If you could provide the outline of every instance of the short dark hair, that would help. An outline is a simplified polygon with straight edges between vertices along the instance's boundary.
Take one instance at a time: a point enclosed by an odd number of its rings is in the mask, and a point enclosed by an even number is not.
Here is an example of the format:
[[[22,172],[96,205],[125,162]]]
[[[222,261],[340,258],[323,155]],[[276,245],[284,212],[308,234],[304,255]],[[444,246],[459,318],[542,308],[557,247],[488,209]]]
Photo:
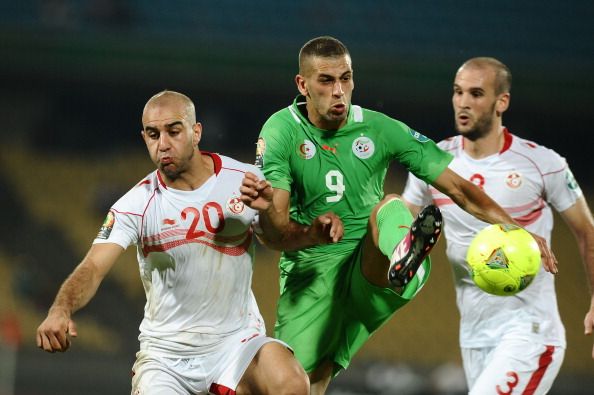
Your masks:
[[[511,91],[512,81],[512,75],[510,69],[502,62],[492,57],[477,57],[467,60],[460,68],[460,69],[465,67],[481,69],[490,68],[495,72],[495,94],[508,93]]]
[[[303,70],[304,66],[304,60],[310,57],[339,57],[350,54],[346,46],[342,42],[335,38],[330,36],[320,36],[322,37],[317,37],[310,40],[304,44],[299,53],[299,71]]]

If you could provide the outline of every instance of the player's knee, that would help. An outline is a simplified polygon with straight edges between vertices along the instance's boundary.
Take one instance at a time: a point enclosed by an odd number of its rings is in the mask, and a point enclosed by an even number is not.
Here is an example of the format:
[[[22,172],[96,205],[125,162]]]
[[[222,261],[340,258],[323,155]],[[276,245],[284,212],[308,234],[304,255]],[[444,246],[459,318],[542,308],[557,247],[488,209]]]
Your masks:
[[[375,205],[370,216],[370,222],[371,222],[375,223],[375,219],[380,208],[382,207],[389,202],[395,199],[399,199],[400,200],[402,199],[400,195],[392,193],[393,194],[388,194],[384,196],[384,197],[380,202]]]
[[[274,388],[271,393],[283,395],[308,395],[310,386],[309,379],[307,375],[300,366],[297,366],[292,369],[286,369],[281,373],[276,375],[274,384]]]

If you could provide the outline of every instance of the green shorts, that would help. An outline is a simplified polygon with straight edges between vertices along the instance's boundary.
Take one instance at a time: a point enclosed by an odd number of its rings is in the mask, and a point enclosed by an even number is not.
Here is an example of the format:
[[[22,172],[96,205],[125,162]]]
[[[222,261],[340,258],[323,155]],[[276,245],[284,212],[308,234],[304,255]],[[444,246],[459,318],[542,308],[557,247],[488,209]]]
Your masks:
[[[393,313],[412,299],[425,283],[429,276],[431,265],[429,257],[423,262],[423,270],[419,270],[413,280],[407,286],[402,296],[387,288],[378,287],[369,283],[364,277],[361,271],[362,242],[348,255],[332,255],[325,257],[323,263],[308,272],[291,273],[281,272],[280,287],[281,293],[277,308],[277,321],[275,327],[275,337],[289,344],[306,371],[311,372],[325,360],[330,360],[345,370],[356,353],[375,331],[389,319]]]

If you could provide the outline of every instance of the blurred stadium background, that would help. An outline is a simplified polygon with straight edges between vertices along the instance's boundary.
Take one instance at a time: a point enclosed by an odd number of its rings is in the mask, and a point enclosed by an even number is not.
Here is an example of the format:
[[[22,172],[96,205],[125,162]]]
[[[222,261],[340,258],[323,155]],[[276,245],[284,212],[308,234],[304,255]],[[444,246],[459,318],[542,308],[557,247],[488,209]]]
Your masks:
[[[260,125],[273,112],[289,104],[296,93],[293,81],[300,45],[314,36],[329,34],[338,37],[351,49],[356,73],[355,103],[385,112],[437,140],[452,134],[451,85],[456,68],[469,56],[493,55],[509,65],[514,75],[511,109],[504,118],[510,130],[554,149],[567,158],[590,201],[594,202],[591,159],[594,92],[594,5],[590,0],[560,1],[454,1],[286,1],[44,0],[0,1],[0,112],[2,121],[0,167],[0,395],[129,394],[130,369],[137,347],[137,332],[145,299],[131,250],[104,282],[92,303],[76,315],[80,336],[69,353],[52,355],[36,350],[34,335],[61,282],[80,260],[96,233],[110,204],[153,168],[139,139],[141,109],[149,96],[165,88],[184,92],[194,100],[205,131],[201,147],[252,162]],[[423,293],[377,333],[348,369],[331,386],[328,394],[461,394],[465,392],[457,341],[458,319],[449,267],[443,256],[443,242],[434,257],[434,273]],[[565,362],[552,394],[593,394],[594,382],[593,339],[583,336],[583,317],[589,305],[588,289],[572,235],[558,217],[552,246],[561,264],[557,283],[559,306],[567,330],[568,346]],[[278,286],[275,254],[260,248],[253,286],[268,327],[272,329]],[[386,189],[401,192],[404,172],[396,165]]]

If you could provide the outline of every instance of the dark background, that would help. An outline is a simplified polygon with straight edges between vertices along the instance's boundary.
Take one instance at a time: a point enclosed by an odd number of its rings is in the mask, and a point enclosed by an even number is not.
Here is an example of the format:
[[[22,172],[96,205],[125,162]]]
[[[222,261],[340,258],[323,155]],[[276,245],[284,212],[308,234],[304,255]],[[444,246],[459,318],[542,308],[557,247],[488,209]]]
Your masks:
[[[148,97],[165,88],[182,92],[194,99],[204,132],[201,148],[253,161],[258,130],[269,115],[290,103],[297,93],[293,79],[297,71],[297,55],[302,43],[318,35],[334,35],[350,48],[355,71],[354,103],[389,114],[437,141],[453,134],[451,84],[458,65],[473,56],[494,56],[510,66],[514,77],[511,106],[503,122],[515,133],[553,149],[566,158],[588,197],[592,192],[591,158],[594,88],[594,4],[590,1],[341,1],[196,1],[42,0],[14,2],[0,0],[0,202],[2,209],[0,241],[0,322],[7,352],[0,352],[0,394],[126,393],[129,389],[129,371],[137,346],[137,328],[142,315],[143,297],[132,251],[118,270],[106,280],[93,302],[79,314],[84,330],[74,349],[66,355],[46,355],[34,349],[34,334],[60,284],[89,246],[109,205],[152,168],[139,137],[141,111]],[[426,292],[362,351],[353,368],[339,377],[331,393],[460,393],[457,319],[447,262],[436,268]],[[594,365],[591,357],[592,338],[583,338],[581,321],[590,300],[573,240],[560,222],[553,244],[558,257],[567,254],[559,279],[560,310],[568,329],[568,352],[558,381],[565,385],[565,393],[591,393]],[[253,286],[270,329],[277,290],[275,256],[261,250]],[[403,174],[397,166],[387,187],[400,191]],[[406,347],[381,336],[411,336]]]

